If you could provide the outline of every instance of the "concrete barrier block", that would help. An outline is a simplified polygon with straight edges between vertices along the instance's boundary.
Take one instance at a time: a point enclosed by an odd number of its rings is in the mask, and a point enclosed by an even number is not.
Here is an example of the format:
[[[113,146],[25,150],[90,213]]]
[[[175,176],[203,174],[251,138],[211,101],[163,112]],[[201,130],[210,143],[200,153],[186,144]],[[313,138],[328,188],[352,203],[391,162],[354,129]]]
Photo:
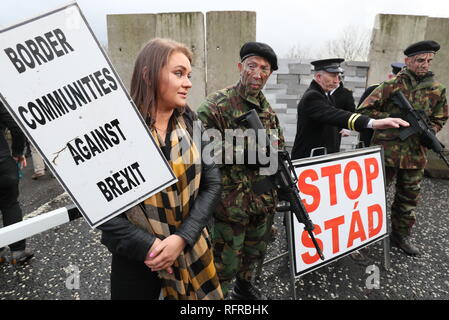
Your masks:
[[[358,77],[365,78],[368,76],[368,68],[364,68],[358,67],[356,69],[356,74],[354,74]]]
[[[106,16],[107,24],[108,48],[108,55],[111,61],[119,75],[125,87],[129,90],[135,60],[142,47],[150,40],[156,36],[156,14],[114,14]]]
[[[358,68],[351,66],[342,66],[342,67],[344,70],[344,78],[346,79],[348,77],[356,76],[356,69]]]
[[[449,179],[449,169],[442,159],[436,154],[432,151],[428,151],[428,162],[425,171],[426,176],[428,176],[432,178],[445,179]],[[449,159],[449,152],[444,152],[445,156],[445,157]]]
[[[346,61],[345,60],[344,65],[358,67],[362,67],[369,68],[370,64],[370,62],[366,61]]]
[[[256,41],[256,13],[248,11],[211,11],[206,13],[206,19],[207,67],[208,65],[207,76],[208,80],[206,90],[208,95],[220,89],[236,83],[239,79],[239,73],[237,67],[240,58],[239,53],[241,46],[245,43],[251,41]]]
[[[310,75],[312,70],[311,69],[311,65],[309,64],[294,63],[288,65],[289,69],[289,73],[293,74],[306,75]]]
[[[300,76],[297,74],[278,74],[277,79],[278,84],[286,83],[287,84],[291,83],[292,84],[298,84],[299,86],[300,80]]]
[[[206,94],[206,69],[205,40],[204,17],[203,12],[182,12],[178,13],[161,13],[156,15],[156,37],[169,38],[184,44],[193,52],[192,69],[192,90],[190,90],[187,102],[190,107],[195,110],[205,100]]]

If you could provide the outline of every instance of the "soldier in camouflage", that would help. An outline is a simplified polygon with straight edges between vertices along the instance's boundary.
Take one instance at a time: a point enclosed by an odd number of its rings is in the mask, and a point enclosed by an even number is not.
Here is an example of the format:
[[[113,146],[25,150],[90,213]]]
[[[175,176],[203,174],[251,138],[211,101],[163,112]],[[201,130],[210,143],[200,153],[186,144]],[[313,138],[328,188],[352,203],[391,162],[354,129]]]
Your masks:
[[[434,79],[433,73],[429,69],[436,52],[440,49],[440,45],[433,41],[421,41],[410,46],[404,51],[406,67],[394,78],[383,83],[372,92],[357,109],[357,111],[375,118],[400,114],[399,107],[393,104],[391,97],[396,91],[401,90],[415,109],[424,112],[428,117],[435,133],[441,130],[448,117],[448,107],[445,87]],[[391,208],[392,232],[390,238],[393,244],[397,246],[407,254],[414,256],[419,254],[419,249],[409,241],[412,227],[415,223],[416,219],[414,211],[416,207],[427,160],[427,149],[420,141],[420,137],[416,134],[403,141],[399,140],[399,129],[388,129],[386,130],[376,130],[372,139],[372,144],[382,145],[384,149],[387,185],[391,184],[396,176],[396,191],[394,201]]]
[[[253,42],[244,44],[240,51],[241,60],[238,64],[240,75],[240,80],[236,85],[220,90],[209,96],[197,111],[199,116],[206,128],[219,130],[223,138],[224,148],[227,152],[231,148],[235,157],[233,162],[226,156],[221,167],[222,180],[224,189],[221,202],[217,207],[214,213],[214,223],[212,229],[212,237],[214,245],[214,257],[223,292],[227,297],[231,281],[236,277],[236,281],[231,298],[241,300],[255,300],[266,299],[251,282],[255,265],[266,251],[267,243],[263,240],[266,232],[271,227],[267,223],[274,214],[277,201],[277,191],[273,189],[260,192],[254,187],[268,177],[260,174],[260,167],[252,163],[236,164],[237,154],[247,147],[234,144],[230,140],[225,138],[230,130],[247,130],[246,126],[237,124],[235,120],[252,109],[256,110],[263,125],[272,136],[279,149],[284,147],[284,140],[277,116],[261,91],[272,72],[277,69],[277,58],[272,48],[263,43]]]

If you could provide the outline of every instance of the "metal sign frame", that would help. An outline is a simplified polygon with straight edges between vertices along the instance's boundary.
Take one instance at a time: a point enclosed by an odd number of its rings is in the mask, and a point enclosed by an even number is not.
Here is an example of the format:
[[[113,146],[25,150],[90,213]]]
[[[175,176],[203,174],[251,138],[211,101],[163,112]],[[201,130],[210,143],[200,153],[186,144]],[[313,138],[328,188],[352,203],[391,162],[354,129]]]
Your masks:
[[[289,274],[292,298],[297,299],[296,289],[295,284],[298,279],[305,275],[341,259],[360,249],[368,247],[380,241],[383,241],[384,261],[384,266],[386,270],[390,269],[390,244],[389,240],[390,226],[387,220],[386,222],[386,233],[377,236],[368,242],[354,248],[329,260],[327,260],[299,273],[296,272],[295,261],[295,250],[293,234],[293,219],[297,219],[291,211],[284,211],[284,220],[286,224],[287,251],[278,256],[263,262],[263,265],[269,264],[286,256],[289,258]],[[356,155],[360,155],[371,154],[380,152],[382,163],[382,170],[385,182],[385,175],[384,152],[382,147],[377,146],[368,148],[353,150],[316,157],[293,161],[293,166],[302,165],[306,163],[327,162],[331,160],[354,157]],[[260,277],[262,264],[260,264],[255,277]],[[386,196],[386,185],[385,187],[385,198]]]

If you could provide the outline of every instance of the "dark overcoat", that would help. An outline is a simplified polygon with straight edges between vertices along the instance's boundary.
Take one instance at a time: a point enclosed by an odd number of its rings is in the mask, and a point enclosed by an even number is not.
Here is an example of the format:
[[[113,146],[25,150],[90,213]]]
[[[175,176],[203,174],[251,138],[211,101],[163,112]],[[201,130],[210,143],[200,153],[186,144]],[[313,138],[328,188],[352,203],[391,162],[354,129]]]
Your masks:
[[[345,128],[359,131],[367,126],[370,118],[359,114],[336,108],[334,99],[328,96],[317,82],[313,80],[310,86],[305,93],[298,104],[297,131],[291,157],[297,159],[309,157],[312,149],[323,147],[327,148],[327,153],[332,153],[339,152],[340,128]]]

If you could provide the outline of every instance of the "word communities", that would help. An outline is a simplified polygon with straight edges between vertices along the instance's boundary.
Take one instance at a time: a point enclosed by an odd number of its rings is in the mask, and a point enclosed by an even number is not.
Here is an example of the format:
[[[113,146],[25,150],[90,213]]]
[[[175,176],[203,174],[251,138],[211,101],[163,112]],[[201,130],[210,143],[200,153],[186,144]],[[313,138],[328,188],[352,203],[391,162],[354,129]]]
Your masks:
[[[93,73],[55,90],[27,103],[26,106],[19,106],[18,109],[19,114],[24,124],[31,129],[35,130],[39,126],[43,126],[76,110],[96,100],[117,90],[118,86],[117,82],[109,69],[105,67]]]

